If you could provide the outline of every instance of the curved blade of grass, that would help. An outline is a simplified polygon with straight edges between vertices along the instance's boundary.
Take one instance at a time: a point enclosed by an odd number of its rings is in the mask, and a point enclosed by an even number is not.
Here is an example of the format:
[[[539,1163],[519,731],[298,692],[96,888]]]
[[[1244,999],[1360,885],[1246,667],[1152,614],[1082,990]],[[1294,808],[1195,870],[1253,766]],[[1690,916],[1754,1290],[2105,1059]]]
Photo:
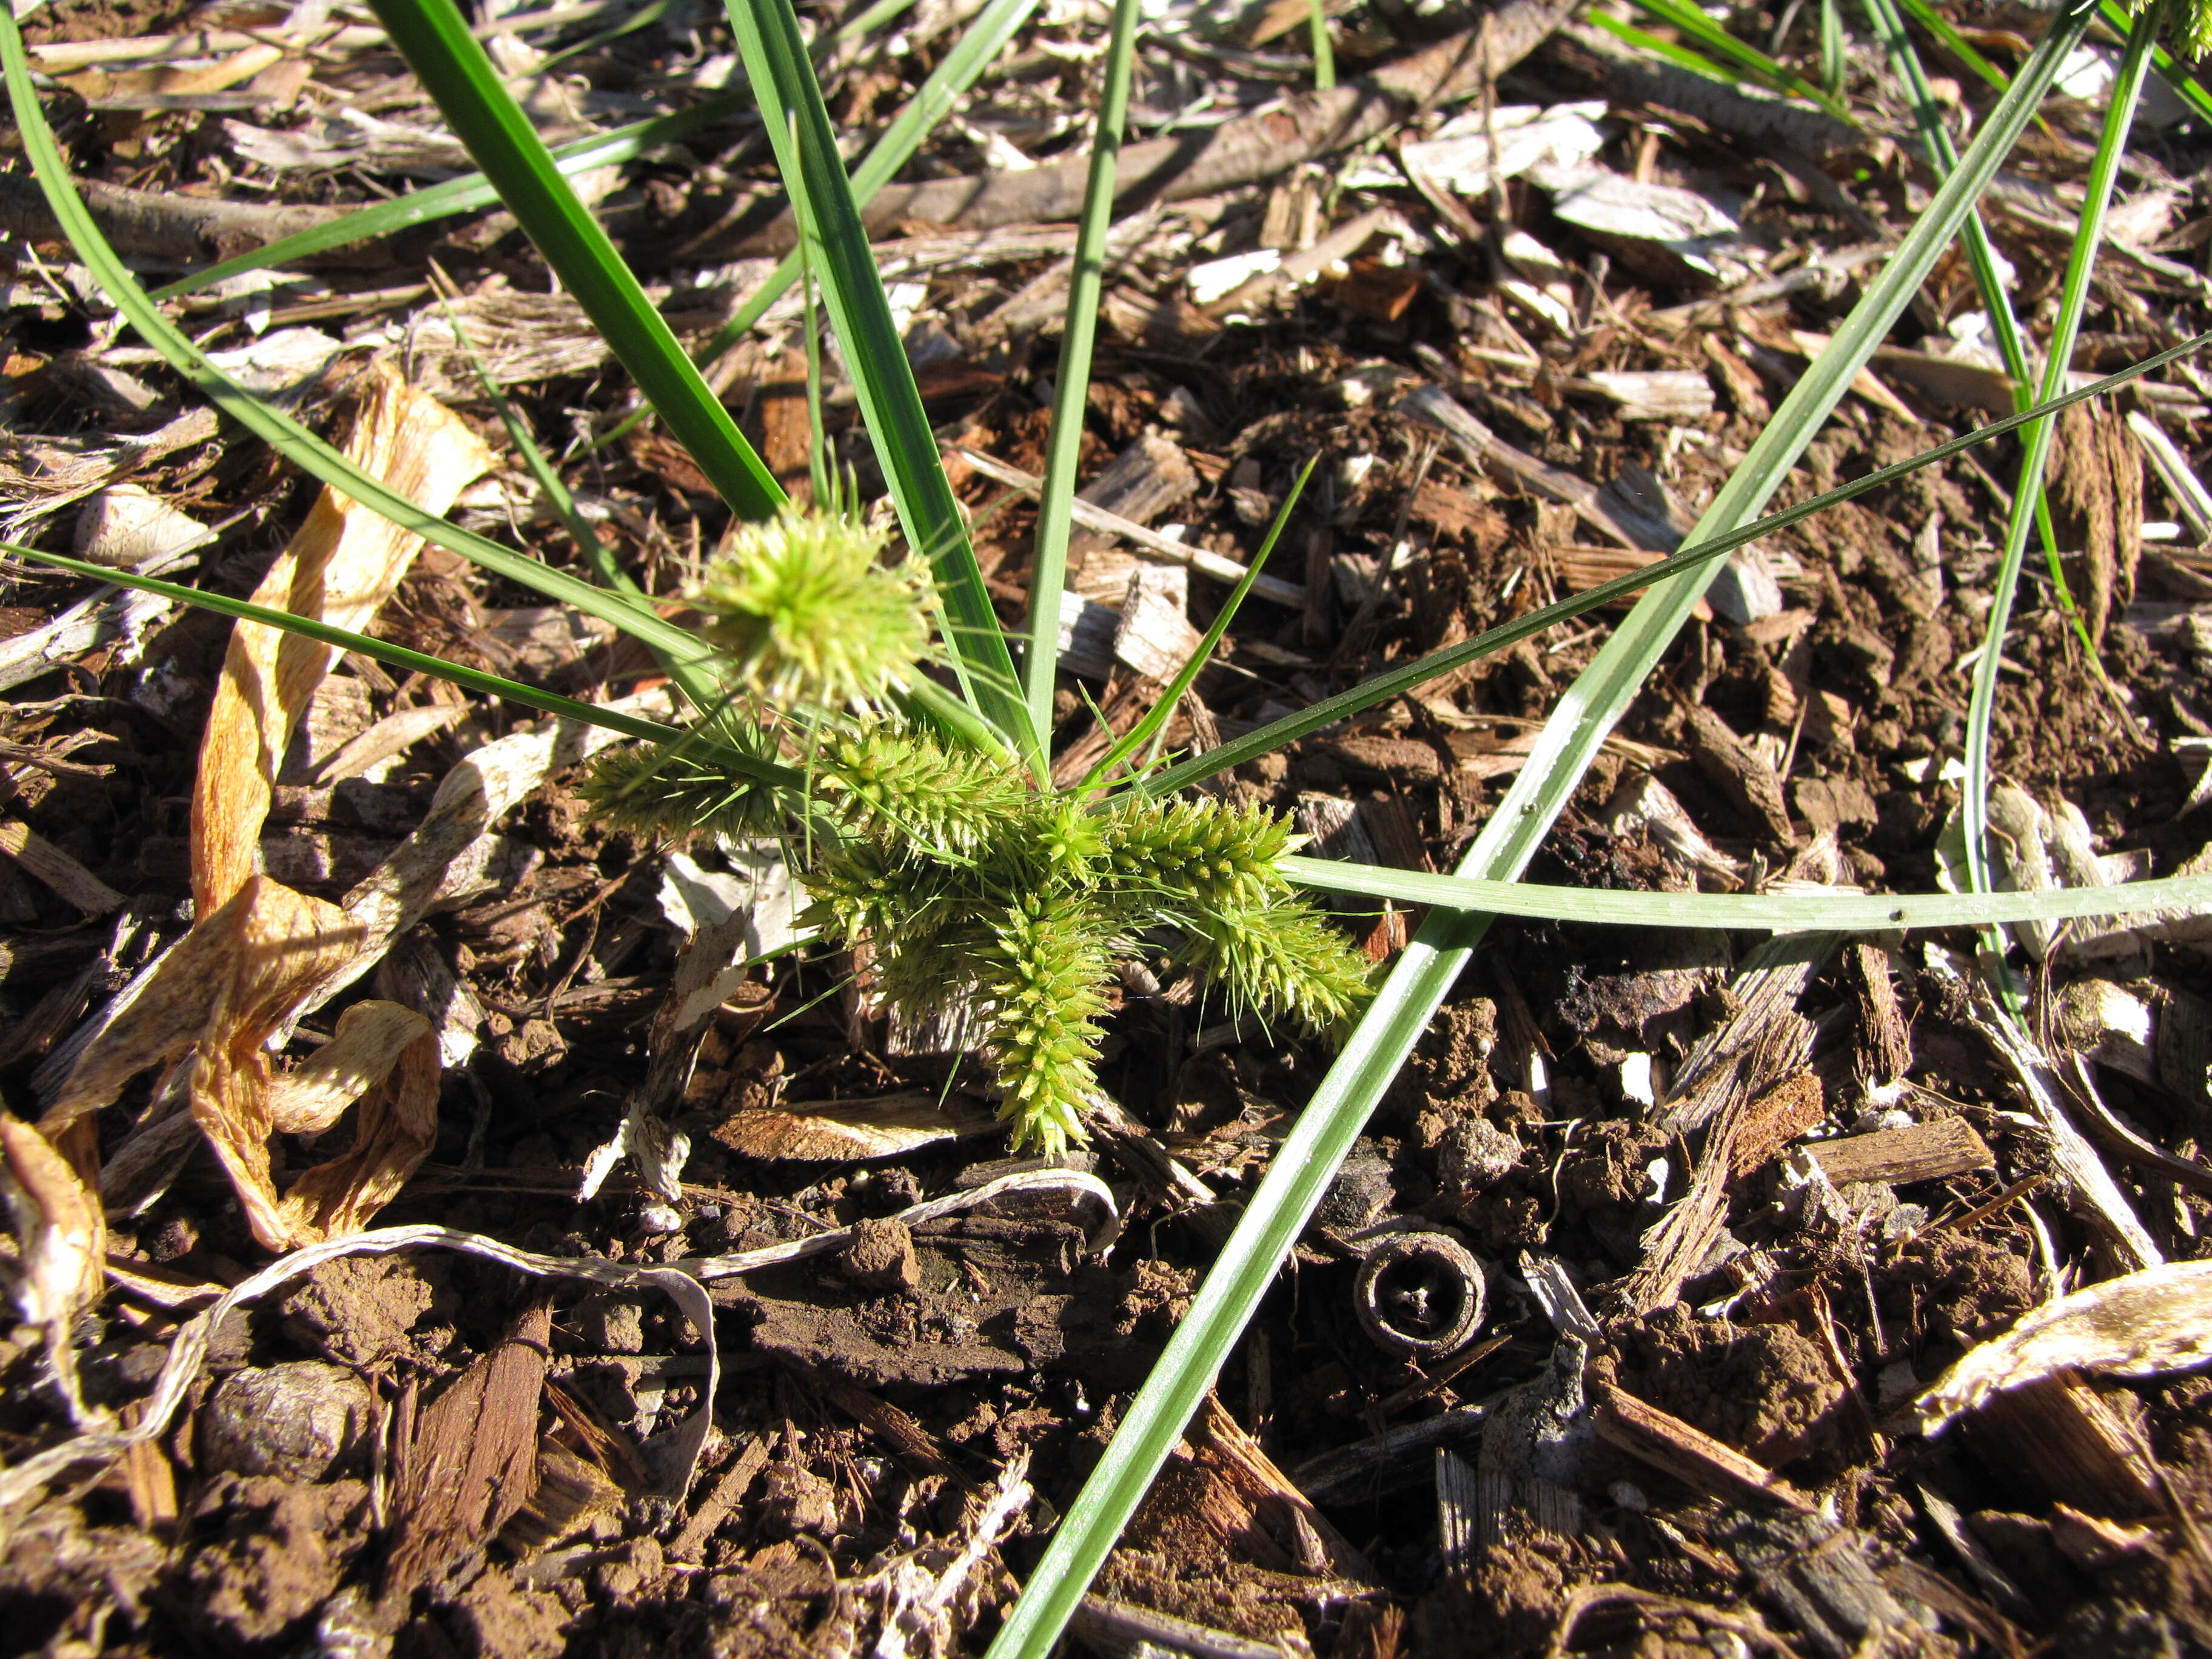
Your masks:
[[[1819,0],[1819,36],[1822,88],[1831,98],[1840,98],[1843,90],[1846,62],[1845,44],[1838,0]]]
[[[582,512],[512,403],[500,390],[452,302],[451,284],[434,264],[430,270],[449,325],[477,377],[482,391],[496,411],[514,446],[602,585],[647,609],[652,599],[626,572]],[[704,665],[656,649],[657,660],[692,706],[704,714],[719,710],[728,696]]]
[[[1170,793],[1400,696],[1437,677],[1669,578],[1707,566],[1711,561],[1818,514],[2090,398],[2105,395],[2143,374],[2212,345],[2209,331],[2114,374],[1950,440],[1917,455],[1626,574],[1392,670],[1146,779],[1139,786],[1148,793]]]
[[[1698,76],[1732,87],[1761,77],[1748,76],[1739,65],[1725,65],[1677,41],[1656,35],[1604,11],[1594,8],[1584,14],[1585,20],[1631,47]]]
[[[2212,121],[2212,94],[2188,64],[2177,59],[2161,45],[2153,44],[2151,65],[2198,118]],[[2099,14],[2101,20],[2120,40],[2130,38],[2136,17],[2118,0],[2100,0]]]
[[[1486,915],[1439,909],[1427,917],[1306,1106],[1096,1468],[1065,1517],[990,1651],[990,1659],[1046,1659],[1116,1539],[1164,1462],[1357,1138],[1487,929]],[[2087,26],[2087,10],[2057,20],[1916,226],[1760,434],[1689,538],[1692,544],[1723,536],[1754,515],[1798,459],[1955,233]],[[1458,873],[1498,880],[1517,877],[1576,787],[1598,748],[1701,594],[1713,566],[1674,574],[1640,601],[1565,696],[1516,781],[1477,837]]]
[[[262,403],[217,369],[154,306],[106,240],[77,195],[37,97],[20,33],[4,7],[0,7],[0,55],[21,140],[50,209],[80,259],[131,327],[179,374],[220,409],[319,480],[436,544],[545,597],[605,620],[631,636],[685,660],[709,661],[712,654],[698,639],[638,604],[432,515],[356,465],[290,416]]]
[[[1329,90],[1336,85],[1336,69],[1323,0],[1309,0],[1309,21],[1314,71],[1313,85],[1316,91]]]
[[[1978,211],[1970,215],[1961,232],[1970,264],[2010,379],[2015,408],[2027,408],[2033,401],[2033,373],[2025,341],[2011,304],[1999,258]],[[1936,173],[1940,179],[1957,165],[1956,148],[1902,19],[1889,0],[1863,0],[1865,9],[1905,88]],[[2065,579],[2046,493],[2039,483],[2033,492],[2035,518],[2055,587],[2081,642],[2102,679],[2104,669]]]
[[[1930,33],[1944,49],[1990,87],[2002,93],[2008,86],[2009,77],[1964,37],[1952,22],[1926,0],[1899,0],[1902,9]]]
[[[1099,787],[1115,769],[1164,731],[1179,702],[1212,658],[1272,553],[1321,457],[1317,453],[1301,469],[1261,545],[1242,578],[1188,659],[1152,708],[1123,736],[1091,770],[1078,787],[1083,792]]]
[[[864,420],[910,547],[928,557],[947,618],[946,637],[963,693],[988,719],[1032,750],[1011,654],[941,461],[882,283],[789,0],[730,0],[727,9],[787,190],[805,197],[811,222],[810,257]]]
[[[372,8],[447,122],[554,271],[582,307],[616,356],[724,501],[742,518],[769,518],[784,504],[786,495],[700,374],[606,234],[576,196],[452,0],[372,0]]]
[[[852,175],[854,198],[864,206],[911,158],[921,143],[999,54],[1034,9],[1039,0],[990,0],[878,139]],[[799,277],[799,257],[796,249],[784,257],[773,271],[694,355],[702,371],[714,364],[751,330]],[[641,408],[593,442],[594,450],[611,444],[651,414]]]
[[[2013,507],[1972,685],[1966,726],[1961,810],[1969,887],[1984,892],[1991,886],[1987,860],[1990,735],[2002,649],[2031,525],[2026,505],[2039,495],[2057,423],[2046,416],[2027,425]],[[2120,64],[2081,210],[2081,222],[2069,255],[2043,379],[2043,388],[2063,387],[2089,295],[2090,282],[2118,171],[2148,67],[2150,51],[2167,5],[2157,0],[2135,20]]]
[[[1292,856],[1279,866],[1290,881],[1314,890],[1461,910],[1616,926],[1692,929],[1845,933],[2006,924],[2021,921],[2107,916],[2212,906],[2212,876],[2174,877],[2108,886],[1974,894],[1722,894],[1613,891],[1429,873]]]
[[[480,173],[444,181],[371,205],[191,274],[154,290],[150,297],[157,302],[181,297],[247,271],[277,267],[324,252],[493,205],[501,200],[496,188]],[[560,173],[571,178],[601,167],[626,162],[752,107],[749,93],[717,94],[688,108],[556,147],[549,153]]]
[[[1040,757],[1049,739],[1056,678],[1060,616],[1101,295],[1139,12],[1138,0],[1115,0],[1085,191],[1070,276],[1048,452],[1038,507],[1032,561],[1027,643],[1023,653],[1023,684],[1030,747]]]
[[[570,698],[325,622],[153,577],[140,575],[7,542],[0,542],[0,552],[98,581],[158,594],[173,601],[304,636],[405,672],[429,674],[470,691],[595,726],[657,744],[675,746],[708,756],[737,773],[784,787],[802,791],[808,781],[802,772],[758,759],[713,740],[710,736]]]
[[[1712,57],[1775,90],[1802,98],[1850,125],[1857,125],[1842,101],[1755,46],[1738,39],[1689,0],[1633,0],[1638,10],[1678,31],[1686,40]],[[1593,20],[1601,15],[1592,10]]]

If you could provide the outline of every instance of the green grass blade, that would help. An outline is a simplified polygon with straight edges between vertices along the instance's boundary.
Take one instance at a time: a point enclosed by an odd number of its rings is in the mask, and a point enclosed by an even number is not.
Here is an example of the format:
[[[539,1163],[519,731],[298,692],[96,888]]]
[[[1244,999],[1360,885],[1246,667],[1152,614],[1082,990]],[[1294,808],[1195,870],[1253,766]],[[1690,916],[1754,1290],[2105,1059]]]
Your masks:
[[[1954,24],[1926,0],[1899,0],[1904,10],[1929,33],[1945,50],[1990,87],[2001,93],[2008,88],[2010,77],[1966,40]]]
[[[1179,1438],[1351,1147],[1488,927],[1483,914],[1437,910],[1425,921],[1304,1109],[1095,1470],[1060,1526],[990,1651],[991,1659],[1046,1659],[1116,1539]],[[1693,544],[1728,533],[1754,515],[1787,474],[1934,264],[2028,119],[2087,22],[2084,10],[2055,22],[1953,174],[1724,485],[1690,538]],[[1596,751],[1701,595],[1712,565],[1671,577],[1641,600],[1567,693],[1520,775],[1471,848],[1459,873],[1499,880],[1517,877],[1571,794]]]
[[[554,271],[582,307],[669,428],[732,510],[747,519],[766,519],[784,505],[784,494],[699,373],[602,228],[580,201],[451,0],[374,0],[373,9],[452,128]]]
[[[1978,892],[1991,885],[1987,860],[1990,732],[2005,637],[2031,526],[2027,503],[2039,497],[2056,422],[2042,417],[2024,429],[2021,461],[2013,507],[1971,691],[1965,744],[1962,814],[1969,886]],[[2158,0],[2135,19],[2112,94],[2063,285],[2043,381],[2044,388],[2063,387],[2089,295],[2090,282],[2111,198],[2166,4]]]
[[[0,57],[21,140],[47,203],[75,252],[131,326],[179,374],[220,409],[316,477],[431,542],[555,601],[600,618],[646,643],[690,660],[708,660],[711,654],[698,639],[637,604],[433,516],[349,460],[289,416],[260,402],[216,368],[154,306],[102,234],[78,196],[40,104],[19,32],[4,8],[0,8]]]
[[[1846,55],[1839,0],[1819,0],[1819,33],[1822,88],[1831,98],[1839,98],[1844,89]]]
[[[1978,210],[1969,216],[1961,231],[1969,262],[2009,376],[2015,408],[2026,408],[2033,401],[2033,374],[2025,339],[2012,306],[1997,253]],[[1905,85],[1936,173],[1940,179],[1958,165],[1956,148],[1904,22],[1890,0],[1863,0],[1869,16]],[[2066,583],[2045,492],[2039,483],[2033,494],[2036,519],[2052,579],[2084,647],[2094,659],[2096,649]]]
[[[878,139],[853,175],[855,199],[864,206],[909,161],[922,142],[1000,53],[1034,9],[1039,0],[990,0]],[[794,248],[698,350],[694,357],[702,371],[710,367],[757,325],[769,310],[799,279],[800,257]],[[650,409],[640,409],[594,442],[595,450],[611,443],[650,416]],[[902,7],[910,0],[895,0]]]
[[[684,746],[691,752],[708,755],[735,771],[780,787],[802,790],[808,781],[801,772],[757,759],[712,740],[711,737],[556,694],[349,629],[247,601],[2,541],[0,552],[97,581],[145,592],[219,614],[292,633],[375,660],[403,672],[429,674],[468,690],[659,744]]]
[[[1420,684],[1666,580],[1707,566],[1713,560],[1849,501],[2086,399],[2107,394],[2138,377],[2212,345],[2210,331],[2113,374],[1940,444],[1935,447],[1721,535],[1693,544],[1666,559],[1610,580],[1387,672],[1157,775],[1139,786],[1152,793],[1170,793],[1416,689]]]
[[[1212,658],[1274,549],[1321,458],[1317,453],[1301,469],[1261,545],[1243,575],[1188,659],[1154,706],[1111,748],[1083,780],[1079,788],[1086,790],[1100,786],[1121,764],[1164,731],[1176,708]]]
[[[1309,0],[1309,20],[1314,72],[1314,87],[1316,91],[1332,89],[1336,84],[1336,70],[1332,42],[1328,32],[1328,21],[1322,0]]]
[[[1996,925],[2200,908],[2212,902],[2212,876],[2166,878],[2109,886],[1975,894],[1693,894],[1603,890],[1413,872],[1295,856],[1283,860],[1280,868],[1291,882],[1319,890],[1492,915],[1571,920],[1578,923],[1674,929],[1848,933]]]
[[[196,292],[244,272],[281,266],[345,246],[499,204],[497,189],[480,173],[441,182],[356,211],[186,276],[153,291],[151,298],[161,302]],[[752,107],[750,94],[720,94],[688,108],[560,146],[549,152],[561,173],[568,177],[630,161]]]
[[[2154,44],[2152,52],[2152,67],[2199,118],[2212,123],[2212,90],[2208,90],[2190,65],[2175,58],[2163,46]],[[2135,16],[2119,0],[2099,0],[2099,18],[2121,40],[2128,39],[2134,27]]]
[[[1049,741],[1056,677],[1060,614],[1100,302],[1139,11],[1138,0],[1115,0],[1086,187],[1072,268],[1055,387],[1054,407],[1034,541],[1027,643],[1024,652],[1023,687],[1031,744],[1040,757]]]
[[[1734,88],[1748,78],[1739,66],[1725,65],[1673,40],[1660,37],[1603,11],[1593,9],[1584,14],[1588,21],[1638,51],[1712,81]]]
[[[727,9],[787,186],[805,195],[812,224],[809,254],[860,410],[910,546],[929,558],[946,615],[947,641],[965,696],[994,724],[1018,739],[1029,726],[1009,650],[939,453],[883,286],[789,0],[731,0]]]
[[[1844,103],[1758,48],[1736,38],[1689,0],[1634,0],[1639,11],[1675,29],[1689,41],[1716,59],[1734,66],[1741,74],[1781,92],[1807,100],[1840,120],[1856,125]],[[1602,15],[1593,10],[1593,19]]]

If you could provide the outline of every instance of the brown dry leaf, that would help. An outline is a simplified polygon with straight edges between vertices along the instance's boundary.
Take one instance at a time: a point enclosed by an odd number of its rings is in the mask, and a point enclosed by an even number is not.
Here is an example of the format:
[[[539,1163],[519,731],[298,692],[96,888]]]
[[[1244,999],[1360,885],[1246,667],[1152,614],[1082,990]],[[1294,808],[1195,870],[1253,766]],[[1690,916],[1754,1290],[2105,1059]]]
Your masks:
[[[194,894],[198,915],[214,912],[251,874],[273,783],[295,726],[337,654],[335,647],[243,621],[236,625],[204,738],[191,811]],[[405,574],[423,544],[421,537],[326,486],[305,522],[252,595],[253,602],[356,630],[363,628]],[[407,386],[388,365],[380,365],[369,378],[346,453],[350,460],[431,514],[443,515],[467,484],[492,466],[493,454],[465,424],[434,398]]]
[[[33,1325],[65,1331],[100,1292],[105,1243],[104,1216],[99,1203],[70,1162],[33,1125],[0,1111],[0,1197],[6,1200],[17,1243],[12,1292],[23,1317]]]
[[[297,893],[256,872],[257,854],[278,769],[294,730],[337,654],[333,647],[243,621],[236,626],[204,734],[191,809],[196,927],[112,1026],[83,1054],[40,1125],[49,1132],[112,1102],[131,1076],[154,1064],[166,1064],[234,1184],[258,1242],[273,1250],[294,1248],[361,1227],[427,1155],[434,1129],[438,1054],[427,1021],[395,1004],[369,1002],[349,1010],[322,1053],[288,1078],[279,1075],[267,1048],[323,988],[356,976],[388,940],[337,906]],[[422,538],[327,488],[253,597],[258,603],[356,629],[368,623],[422,546]],[[458,416],[384,367],[369,378],[348,452],[351,459],[432,513],[443,514],[493,457]],[[268,1150],[271,1133],[325,1129],[356,1099],[362,1104],[351,1151],[306,1173],[280,1200]]]
[[[1923,1432],[1932,1435],[1998,1391],[2015,1389],[2069,1370],[2099,1375],[2139,1376],[2192,1368],[2212,1362],[2212,1261],[2170,1263],[2095,1285],[2029,1312],[2008,1332],[1970,1351],[1941,1381],[1921,1395],[1916,1405]]]

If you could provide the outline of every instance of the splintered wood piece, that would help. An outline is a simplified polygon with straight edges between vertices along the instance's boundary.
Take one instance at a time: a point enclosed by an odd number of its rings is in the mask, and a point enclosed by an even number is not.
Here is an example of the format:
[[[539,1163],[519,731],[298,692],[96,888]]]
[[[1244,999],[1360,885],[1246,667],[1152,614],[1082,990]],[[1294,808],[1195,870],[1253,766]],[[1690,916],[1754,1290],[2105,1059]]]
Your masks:
[[[1172,679],[1195,653],[1204,636],[1187,618],[1188,572],[1178,566],[1144,565],[1132,574],[1112,643],[1114,657],[1146,678],[1161,683]]]
[[[1310,839],[1310,851],[1320,857],[1376,866],[1382,861],[1364,821],[1358,802],[1310,791],[1299,794],[1297,812],[1299,830]]]
[[[1285,1649],[1274,1642],[1255,1640],[1093,1593],[1086,1594],[1070,1620],[1070,1630],[1089,1650],[1130,1655],[1138,1651],[1188,1654],[1197,1659],[1284,1659]]]
[[[76,908],[89,915],[105,915],[120,908],[127,902],[125,896],[107,886],[71,855],[19,821],[0,822],[0,855],[4,855]]]
[[[1435,1453],[1435,1484],[1441,1555],[1447,1571],[1474,1565],[1480,1512],[1479,1479],[1475,1467],[1447,1448],[1438,1447]]]
[[[1730,1072],[1736,1057],[1756,1047],[1769,1030],[1785,1025],[1802,1038],[1802,1048],[1795,1071],[1809,1063],[1811,1030],[1793,1010],[1808,984],[1840,942],[1838,935],[1821,933],[1778,935],[1753,947],[1729,989],[1735,1012],[1698,1040],[1678,1071],[1668,1097],[1652,1117],[1655,1127],[1672,1134],[1686,1133],[1703,1126],[1727,1103],[1728,1092],[1714,1086]]]
[[[1135,441],[1078,494],[1081,500],[1097,508],[1136,525],[1149,526],[1156,519],[1194,494],[1200,483],[1195,470],[1180,447],[1165,438],[1150,433]],[[1071,535],[1068,553],[1072,564],[1091,553],[1111,546],[1117,538],[1110,532],[1080,527]]]
[[[1747,1109],[1730,1154],[1733,1177],[1738,1179],[1765,1166],[1781,1150],[1819,1124],[1826,1115],[1826,1092],[1819,1075],[1808,1072],[1787,1079],[1759,1097]]]
[[[1962,1118],[1954,1116],[1809,1145],[1807,1149],[1834,1185],[1856,1182],[1911,1183],[1995,1168],[1995,1156],[1978,1132]]]
[[[385,1589],[387,1598],[403,1597],[447,1565],[459,1561],[501,1529],[530,1498],[537,1480],[539,1412],[551,1330],[550,1303],[540,1300],[524,1311],[499,1345],[479,1358],[420,1413],[403,1411],[398,1427],[393,1496],[395,1545],[387,1564]]]
[[[672,1562],[689,1564],[702,1561],[704,1546],[744,1497],[748,1489],[769,1461],[769,1446],[765,1435],[749,1440],[730,1467],[719,1476],[714,1486],[666,1549],[666,1559]]]
[[[1911,1036],[1900,1012],[1891,978],[1887,954],[1879,946],[1862,942],[1849,946],[1844,957],[1858,1006],[1861,1032],[1856,1064],[1862,1082],[1870,1087],[1896,1083],[1909,1070],[1911,1058]]]
[[[2154,1473],[2145,1466],[2133,1435],[2114,1407],[2073,1373],[2060,1373],[2022,1387],[1991,1394],[1965,1421],[1968,1442],[1991,1468],[2023,1480],[2052,1502],[2063,1502],[2085,1513],[2124,1520],[2164,1513]]]
[[[1796,840],[1779,781],[1772,766],[1710,709],[1694,705],[1685,710],[1684,733],[1687,748],[1697,764],[1730,799],[1733,804],[1764,826],[1770,836],[1787,846]]]
[[[549,1437],[542,1440],[538,1449],[534,1485],[530,1495],[499,1532],[500,1543],[518,1555],[529,1555],[572,1536],[599,1515],[612,1513],[623,1501],[623,1489],[599,1466]]]
[[[1593,1419],[1595,1433],[1604,1442],[1667,1473],[1704,1495],[1735,1504],[1765,1503],[1809,1512],[1816,1507],[1810,1499],[1757,1462],[1659,1408],[1616,1389],[1607,1388],[1601,1392]]]
[[[1333,1505],[1370,1501],[1418,1486],[1431,1477],[1434,1449],[1448,1444],[1461,1444],[1479,1436],[1488,1414],[1486,1407],[1463,1407],[1388,1430],[1382,1434],[1321,1455],[1297,1466],[1292,1475],[1296,1485],[1314,1503]]]

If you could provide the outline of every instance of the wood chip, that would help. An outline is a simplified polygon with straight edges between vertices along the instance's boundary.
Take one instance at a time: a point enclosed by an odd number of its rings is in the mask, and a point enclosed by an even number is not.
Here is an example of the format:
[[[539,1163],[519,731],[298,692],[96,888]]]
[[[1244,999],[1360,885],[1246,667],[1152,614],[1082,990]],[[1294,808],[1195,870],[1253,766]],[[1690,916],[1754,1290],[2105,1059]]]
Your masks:
[[[1899,1184],[1937,1179],[1996,1167],[1994,1154],[1973,1127],[1960,1117],[1948,1116],[1896,1128],[1812,1144],[1807,1148],[1832,1183],[1840,1186],[1856,1182],[1883,1182]]]
[[[74,858],[21,822],[0,820],[0,852],[76,908],[89,915],[104,915],[121,908],[128,900],[100,880]]]

